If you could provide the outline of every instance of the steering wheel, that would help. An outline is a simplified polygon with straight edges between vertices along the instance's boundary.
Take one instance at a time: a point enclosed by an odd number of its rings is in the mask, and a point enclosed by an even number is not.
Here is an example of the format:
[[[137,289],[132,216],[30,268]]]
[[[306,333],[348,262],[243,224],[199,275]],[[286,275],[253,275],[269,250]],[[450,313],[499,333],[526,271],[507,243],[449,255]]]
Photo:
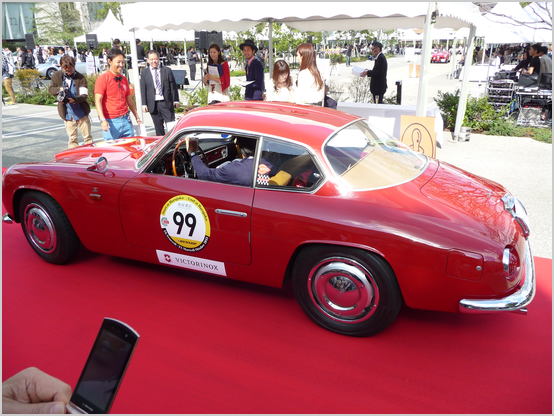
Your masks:
[[[194,168],[192,167],[191,158],[189,154],[186,150],[179,150],[180,146],[184,144],[186,145],[186,140],[181,140],[177,145],[174,150],[172,158],[172,167],[174,176],[179,176],[177,172],[177,165],[176,160],[179,153],[181,154],[184,160],[181,164],[183,165],[183,170],[186,178],[188,177],[187,166],[188,164],[190,171],[191,175],[194,171]],[[197,152],[201,153],[202,157],[201,159],[206,166],[208,167],[205,154],[199,145],[197,151]]]

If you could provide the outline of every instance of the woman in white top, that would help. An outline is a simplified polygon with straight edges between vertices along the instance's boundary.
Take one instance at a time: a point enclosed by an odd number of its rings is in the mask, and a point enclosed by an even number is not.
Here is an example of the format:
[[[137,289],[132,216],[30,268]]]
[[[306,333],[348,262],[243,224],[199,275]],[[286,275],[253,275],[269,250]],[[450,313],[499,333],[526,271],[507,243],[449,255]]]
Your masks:
[[[290,69],[287,63],[283,60],[277,60],[274,65],[272,81],[273,80],[274,87],[270,89],[266,92],[266,101],[295,102],[295,89],[290,74]]]
[[[325,93],[324,83],[316,64],[316,55],[314,47],[309,43],[304,43],[299,45],[296,52],[300,65],[300,71],[298,75],[296,95],[296,103],[305,104],[309,104],[323,106],[323,104]]]

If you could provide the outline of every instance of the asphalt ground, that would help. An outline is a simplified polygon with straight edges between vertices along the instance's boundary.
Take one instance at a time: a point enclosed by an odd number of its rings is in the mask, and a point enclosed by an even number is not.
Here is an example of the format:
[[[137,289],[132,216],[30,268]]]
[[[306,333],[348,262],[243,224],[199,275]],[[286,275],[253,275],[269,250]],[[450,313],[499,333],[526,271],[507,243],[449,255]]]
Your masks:
[[[534,256],[552,258],[552,145],[521,137],[503,137],[472,134],[469,141],[463,142],[453,141],[450,133],[444,132],[443,149],[437,149],[437,159],[445,161],[470,172],[497,182],[504,186],[514,195],[519,198],[527,209],[531,227],[530,241]],[[53,159],[57,152],[67,149],[67,136],[63,122],[59,117],[55,106],[39,106],[24,104],[2,107],[2,167],[9,167],[15,163],[35,161],[48,161]],[[387,96],[396,89],[395,80],[403,80],[402,104],[416,105],[419,78],[409,78],[409,67],[402,57],[389,59],[388,89]],[[434,99],[438,91],[453,92],[461,86],[460,80],[448,79],[447,75],[450,71],[451,64],[433,64],[430,68],[427,105],[434,105]],[[342,64],[338,67],[340,75],[334,74],[330,78],[341,83],[349,82],[351,69]],[[102,141],[102,133],[96,112],[92,109],[92,136],[95,141]],[[153,124],[149,115],[144,113],[143,118],[147,127],[147,135],[154,135]],[[370,61],[352,64],[370,68],[374,64]],[[477,83],[471,83],[470,88],[474,90],[480,89]],[[191,91],[197,84],[192,82],[185,90]],[[239,81],[232,78],[232,85]],[[82,138],[79,132],[79,139],[82,144]]]

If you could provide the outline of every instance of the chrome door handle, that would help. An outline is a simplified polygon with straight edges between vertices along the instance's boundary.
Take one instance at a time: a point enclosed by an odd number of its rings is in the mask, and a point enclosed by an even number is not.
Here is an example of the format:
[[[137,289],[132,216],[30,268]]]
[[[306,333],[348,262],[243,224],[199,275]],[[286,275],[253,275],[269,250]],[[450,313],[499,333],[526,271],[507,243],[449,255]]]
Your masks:
[[[217,209],[214,211],[218,214],[228,215],[233,216],[244,218],[247,217],[247,213],[234,211],[227,210],[221,209]]]

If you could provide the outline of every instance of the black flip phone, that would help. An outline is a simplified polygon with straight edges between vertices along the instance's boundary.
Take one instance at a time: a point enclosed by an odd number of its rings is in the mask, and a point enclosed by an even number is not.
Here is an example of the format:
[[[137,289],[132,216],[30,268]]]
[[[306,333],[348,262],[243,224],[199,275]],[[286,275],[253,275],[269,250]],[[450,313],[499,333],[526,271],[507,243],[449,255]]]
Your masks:
[[[112,405],[127,368],[139,338],[139,334],[125,323],[109,318],[105,318],[93,346],[66,410],[70,413],[79,414],[89,414],[108,413]]]

